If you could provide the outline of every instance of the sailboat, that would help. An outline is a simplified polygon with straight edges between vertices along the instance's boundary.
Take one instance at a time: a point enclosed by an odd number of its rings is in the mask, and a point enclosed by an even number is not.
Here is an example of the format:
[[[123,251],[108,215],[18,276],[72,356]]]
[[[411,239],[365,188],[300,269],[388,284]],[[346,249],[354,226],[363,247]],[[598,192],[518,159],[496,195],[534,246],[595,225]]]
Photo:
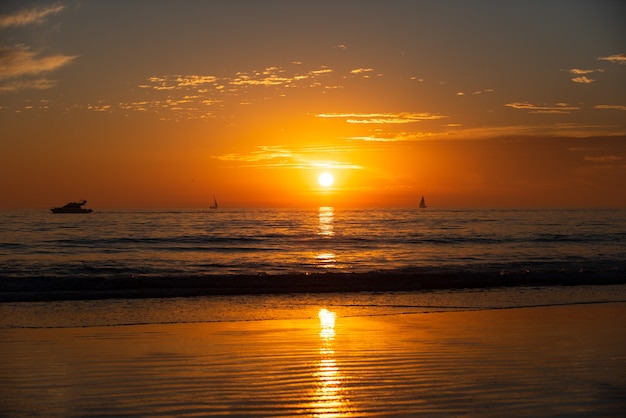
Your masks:
[[[216,196],[213,196],[214,202],[214,204],[210,206],[210,209],[218,209],[218,203],[215,197]]]
[[[428,206],[425,204],[424,195],[423,197],[422,195],[421,200],[419,204],[419,208],[425,208]]]

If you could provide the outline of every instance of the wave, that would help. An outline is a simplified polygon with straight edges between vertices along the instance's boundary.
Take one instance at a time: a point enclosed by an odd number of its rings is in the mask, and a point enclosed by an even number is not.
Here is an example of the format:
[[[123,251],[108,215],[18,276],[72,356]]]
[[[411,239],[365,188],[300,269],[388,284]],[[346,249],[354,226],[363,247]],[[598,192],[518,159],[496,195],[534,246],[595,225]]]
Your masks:
[[[85,267],[84,276],[70,275],[63,271],[59,276],[10,277],[0,280],[0,302],[14,301],[61,300],[126,298],[181,297],[215,295],[289,294],[316,293],[424,291],[442,289],[476,289],[523,286],[561,286],[626,284],[626,269],[617,267],[601,269],[543,269],[520,267],[504,269],[496,265],[477,267],[415,268],[357,273],[330,272],[309,274],[303,273],[263,274],[179,275],[141,276],[124,269],[111,268],[97,271],[98,276],[89,273],[89,268]]]

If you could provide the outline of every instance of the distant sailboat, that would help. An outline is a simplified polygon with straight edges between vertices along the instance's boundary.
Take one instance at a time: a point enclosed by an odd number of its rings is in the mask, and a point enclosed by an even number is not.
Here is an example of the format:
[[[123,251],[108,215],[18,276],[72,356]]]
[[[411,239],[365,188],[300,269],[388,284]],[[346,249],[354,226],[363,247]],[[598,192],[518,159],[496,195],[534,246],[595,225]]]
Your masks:
[[[218,209],[218,203],[215,197],[216,196],[213,196],[214,200],[214,204],[210,206],[210,209]]]
[[[421,208],[425,208],[428,206],[425,204],[425,200],[423,195],[419,204],[420,209]]]

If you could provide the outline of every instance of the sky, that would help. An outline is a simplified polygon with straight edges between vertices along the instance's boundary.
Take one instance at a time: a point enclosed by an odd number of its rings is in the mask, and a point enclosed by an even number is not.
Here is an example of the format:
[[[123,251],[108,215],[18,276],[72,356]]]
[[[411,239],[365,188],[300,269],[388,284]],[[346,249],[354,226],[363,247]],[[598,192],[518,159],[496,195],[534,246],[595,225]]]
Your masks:
[[[222,207],[356,207],[417,206],[422,195],[430,207],[626,207],[626,2],[601,0],[534,1],[302,0],[126,1],[2,1],[0,11],[0,208],[47,208],[86,198],[91,208],[207,208],[215,196]],[[317,179],[324,171],[335,177],[332,186],[322,186]]]

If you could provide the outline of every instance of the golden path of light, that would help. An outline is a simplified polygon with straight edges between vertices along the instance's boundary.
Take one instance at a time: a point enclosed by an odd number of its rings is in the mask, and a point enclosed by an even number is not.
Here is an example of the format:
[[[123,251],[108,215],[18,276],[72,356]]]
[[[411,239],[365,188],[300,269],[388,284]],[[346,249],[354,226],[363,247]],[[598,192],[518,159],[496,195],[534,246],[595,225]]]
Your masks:
[[[315,416],[332,417],[351,416],[349,405],[349,401],[343,396],[342,379],[339,367],[336,361],[334,347],[336,313],[325,309],[321,309],[318,314],[320,322],[320,337],[321,341],[320,354],[320,360],[318,364],[316,376],[318,383],[315,393],[313,408]]]
[[[334,230],[334,207],[320,207],[319,210],[318,235],[325,237],[331,237],[335,235]]]
[[[335,235],[334,228],[334,207],[320,207],[319,212],[318,229],[317,233],[319,237],[326,239],[331,238]],[[316,267],[327,268],[331,268],[336,266],[336,254],[331,250],[320,251],[314,255],[314,264]]]

